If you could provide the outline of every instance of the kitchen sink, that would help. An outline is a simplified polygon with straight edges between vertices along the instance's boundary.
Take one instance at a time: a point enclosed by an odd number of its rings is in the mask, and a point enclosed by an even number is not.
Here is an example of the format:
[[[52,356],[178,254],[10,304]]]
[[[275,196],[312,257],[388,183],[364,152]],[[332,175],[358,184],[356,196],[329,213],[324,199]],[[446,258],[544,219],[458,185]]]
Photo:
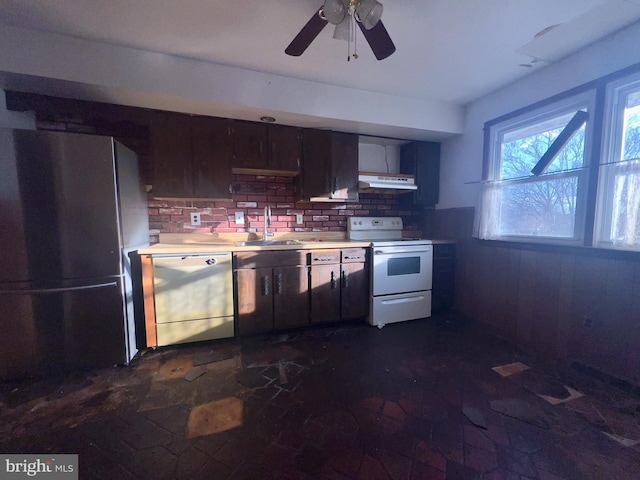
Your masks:
[[[249,241],[244,241],[236,242],[236,246],[269,246],[290,245],[299,245],[302,243],[297,240],[269,240],[265,241],[261,240],[253,240]]]

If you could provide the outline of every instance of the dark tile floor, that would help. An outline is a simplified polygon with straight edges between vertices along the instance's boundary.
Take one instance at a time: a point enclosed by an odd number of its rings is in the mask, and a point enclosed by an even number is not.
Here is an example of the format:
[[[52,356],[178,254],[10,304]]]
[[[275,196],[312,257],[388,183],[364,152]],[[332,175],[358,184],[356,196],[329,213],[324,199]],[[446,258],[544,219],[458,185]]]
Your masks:
[[[430,319],[391,325],[380,330],[361,323],[232,341],[208,343],[150,351],[129,366],[79,375],[3,385],[0,400],[0,453],[79,453],[80,479],[268,479],[536,479],[640,479],[640,397],[576,370],[562,367],[522,351],[454,313],[442,313]],[[530,368],[505,376],[492,368],[518,362]]]

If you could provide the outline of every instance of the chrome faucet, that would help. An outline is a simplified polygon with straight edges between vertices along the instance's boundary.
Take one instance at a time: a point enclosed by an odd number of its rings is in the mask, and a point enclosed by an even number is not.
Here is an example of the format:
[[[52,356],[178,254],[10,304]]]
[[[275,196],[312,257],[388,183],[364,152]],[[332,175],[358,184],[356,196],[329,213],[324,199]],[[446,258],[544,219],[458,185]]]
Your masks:
[[[272,219],[271,210],[270,206],[266,206],[264,209],[264,213],[263,236],[263,241],[265,242],[267,241],[269,236],[273,236],[273,233],[268,232],[268,228],[272,223]]]

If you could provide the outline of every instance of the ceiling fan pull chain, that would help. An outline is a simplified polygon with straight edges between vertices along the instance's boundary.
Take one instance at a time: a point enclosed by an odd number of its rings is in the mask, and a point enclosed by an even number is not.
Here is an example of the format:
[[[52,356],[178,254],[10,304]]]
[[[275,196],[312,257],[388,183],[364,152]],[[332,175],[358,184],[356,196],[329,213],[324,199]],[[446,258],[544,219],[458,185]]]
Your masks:
[[[354,51],[353,58],[356,59],[358,58],[357,49],[357,33],[355,27],[356,26],[355,24],[357,20],[355,18],[355,14],[354,17],[352,25],[353,34],[354,44]]]
[[[348,35],[347,40],[348,52],[347,61],[349,62],[351,59],[351,48],[352,34],[354,33],[352,29],[352,17],[350,14],[346,20],[348,23]]]

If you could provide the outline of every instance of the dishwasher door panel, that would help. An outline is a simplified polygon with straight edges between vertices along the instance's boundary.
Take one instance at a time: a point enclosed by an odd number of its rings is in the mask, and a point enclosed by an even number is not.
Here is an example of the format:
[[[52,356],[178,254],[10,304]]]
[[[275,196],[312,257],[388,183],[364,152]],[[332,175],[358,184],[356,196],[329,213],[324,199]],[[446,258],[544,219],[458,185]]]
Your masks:
[[[225,253],[201,255],[157,257],[153,257],[156,322],[160,333],[160,324],[166,323],[210,319],[221,317],[233,317],[233,290],[231,254]]]

